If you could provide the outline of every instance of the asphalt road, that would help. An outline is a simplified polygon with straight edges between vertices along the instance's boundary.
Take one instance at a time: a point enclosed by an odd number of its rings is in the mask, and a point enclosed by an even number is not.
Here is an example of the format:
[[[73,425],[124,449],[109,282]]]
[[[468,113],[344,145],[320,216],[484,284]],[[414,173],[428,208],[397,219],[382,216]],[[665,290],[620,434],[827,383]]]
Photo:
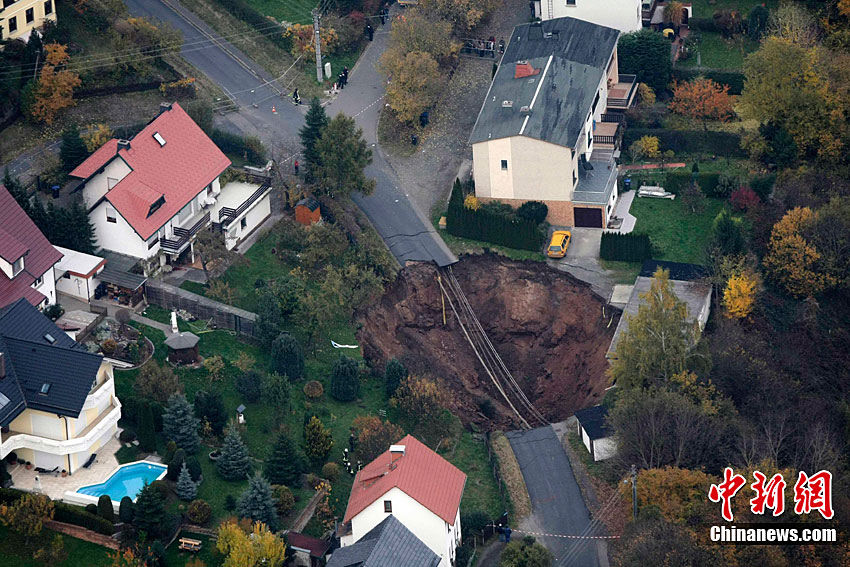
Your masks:
[[[547,426],[527,431],[514,431],[506,434],[517,459],[527,486],[532,506],[532,516],[525,521],[520,532],[514,534],[521,537],[526,532],[567,535],[581,535],[590,523],[590,517],[566,454],[552,426]],[[535,535],[555,556],[557,567],[575,566],[580,567],[600,567],[596,543],[592,540],[579,540],[560,537]]]
[[[458,261],[449,250],[425,215],[417,209],[401,187],[396,174],[381,154],[376,135],[379,111],[383,104],[385,80],[377,71],[376,64],[386,45],[388,35],[385,27],[379,29],[355,68],[351,70],[348,85],[327,107],[330,115],[342,112],[355,117],[373,151],[373,162],[365,172],[377,181],[375,191],[369,196],[355,195],[354,199],[372,223],[398,261],[403,265],[408,261],[433,261],[442,266]],[[155,18],[169,23],[184,35],[183,57],[223,89],[239,105],[239,110],[226,116],[227,128],[285,145],[295,143],[298,131],[303,123],[304,106],[296,107],[276,94],[274,79],[262,70],[258,65],[174,0],[125,0],[130,12],[135,15]],[[274,103],[277,112],[273,114],[270,109]]]

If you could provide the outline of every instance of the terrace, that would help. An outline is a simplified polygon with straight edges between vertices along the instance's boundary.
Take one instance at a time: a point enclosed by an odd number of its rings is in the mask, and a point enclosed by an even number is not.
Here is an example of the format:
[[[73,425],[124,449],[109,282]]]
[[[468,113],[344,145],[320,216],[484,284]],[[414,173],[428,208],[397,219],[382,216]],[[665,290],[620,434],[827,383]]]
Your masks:
[[[617,82],[610,85],[608,89],[607,110],[625,110],[629,108],[634,104],[638,83],[635,75],[623,74],[619,74]]]

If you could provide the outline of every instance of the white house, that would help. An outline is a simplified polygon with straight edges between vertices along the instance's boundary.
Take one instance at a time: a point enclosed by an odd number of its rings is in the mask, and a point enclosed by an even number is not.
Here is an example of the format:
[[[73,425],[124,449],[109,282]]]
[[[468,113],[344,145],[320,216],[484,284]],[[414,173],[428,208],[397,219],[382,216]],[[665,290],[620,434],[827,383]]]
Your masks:
[[[64,470],[71,474],[87,464],[94,454],[116,434],[122,406],[115,395],[112,365],[100,355],[90,353],[86,348],[75,342],[52,322],[24,299],[20,300],[0,310],[0,459],[14,452],[19,461],[29,461],[36,467],[58,472]]]
[[[219,177],[232,163],[179,105],[174,103],[161,105],[160,114],[130,140],[111,139],[94,153],[70,174],[83,180],[75,191],[81,191],[94,228],[97,244],[103,248],[143,260],[146,274],[154,273],[167,264],[194,261],[193,239],[199,231],[213,224],[215,229],[225,231],[231,241],[230,248],[258,227],[270,214],[270,185],[233,184],[222,188]]]
[[[341,534],[341,545],[345,547],[356,543],[385,519],[388,515],[392,515],[440,558],[440,567],[452,567],[456,548],[461,543],[460,504],[466,480],[466,475],[415,438],[408,435],[358,472],[355,478],[344,517],[345,533]]]
[[[0,5],[0,40],[18,39],[26,43],[34,30],[41,29],[47,21],[57,22],[54,0],[1,0]]]
[[[548,222],[557,225],[605,228],[617,199],[615,154],[619,149],[623,112],[633,104],[637,85],[635,76],[618,74],[617,49],[618,30],[572,18],[560,18],[515,27],[503,58],[484,101],[469,141],[473,150],[473,172],[476,196],[483,201],[497,200],[518,207],[529,199],[547,203],[549,211]]]
[[[0,309],[23,298],[33,305],[42,308],[56,303],[54,266],[62,257],[62,253],[53,247],[4,186],[0,185]]]
[[[99,283],[97,276],[105,269],[106,259],[101,257],[61,247],[54,246],[63,256],[54,268],[56,291],[60,294],[65,294],[87,302],[91,300]]]
[[[356,543],[342,547],[334,551],[325,567],[393,567],[403,565],[407,567],[438,567],[442,559],[391,514],[385,517],[380,523],[366,534]],[[295,544],[289,543],[293,548],[297,550]]]
[[[616,454],[617,444],[612,432],[606,423],[607,415],[607,408],[601,405],[576,411],[575,416],[577,420],[577,432],[585,446],[590,453],[594,461],[598,461],[610,458]]]
[[[645,11],[647,22],[652,11],[650,5],[655,5],[655,0],[533,0],[533,17],[548,20],[566,17],[571,17],[616,29],[624,33],[640,30],[643,25]]]

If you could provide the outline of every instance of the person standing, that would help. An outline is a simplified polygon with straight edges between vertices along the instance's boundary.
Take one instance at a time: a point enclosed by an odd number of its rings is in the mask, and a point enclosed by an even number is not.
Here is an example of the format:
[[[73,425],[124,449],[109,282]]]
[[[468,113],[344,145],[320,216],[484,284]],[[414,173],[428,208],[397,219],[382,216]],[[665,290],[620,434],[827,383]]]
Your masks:
[[[369,42],[373,41],[374,30],[371,24],[367,24],[366,29],[366,36],[367,34]]]
[[[294,163],[294,170],[296,177],[299,173],[299,164],[298,160],[295,160]]]

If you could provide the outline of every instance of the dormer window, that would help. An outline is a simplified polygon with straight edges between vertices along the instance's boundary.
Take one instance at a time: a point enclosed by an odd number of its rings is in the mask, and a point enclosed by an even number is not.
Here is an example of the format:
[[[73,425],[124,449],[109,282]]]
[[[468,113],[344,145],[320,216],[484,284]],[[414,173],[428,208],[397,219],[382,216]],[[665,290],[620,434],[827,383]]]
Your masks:
[[[147,216],[149,217],[155,213],[164,203],[165,205],[165,200],[164,196],[160,196],[155,202],[151,204],[149,211]]]
[[[44,339],[49,343],[51,344],[55,343],[56,339],[50,334],[48,333],[44,335]]]
[[[47,395],[50,389],[51,385],[52,384],[47,383],[43,383],[40,389],[40,394],[45,395]]]
[[[23,256],[14,262],[12,271],[13,277],[17,276],[24,268],[24,258]]]
[[[162,148],[166,143],[166,142],[162,135],[158,132],[153,133],[153,137],[159,144]]]

